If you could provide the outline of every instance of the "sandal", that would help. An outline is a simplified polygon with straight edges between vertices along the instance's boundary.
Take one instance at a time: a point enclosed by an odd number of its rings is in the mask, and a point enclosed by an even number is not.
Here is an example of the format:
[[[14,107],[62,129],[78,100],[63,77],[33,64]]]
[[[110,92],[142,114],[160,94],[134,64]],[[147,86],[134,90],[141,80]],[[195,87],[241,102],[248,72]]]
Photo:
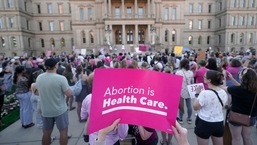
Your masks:
[[[71,107],[70,110],[71,111],[75,109],[77,107]]]

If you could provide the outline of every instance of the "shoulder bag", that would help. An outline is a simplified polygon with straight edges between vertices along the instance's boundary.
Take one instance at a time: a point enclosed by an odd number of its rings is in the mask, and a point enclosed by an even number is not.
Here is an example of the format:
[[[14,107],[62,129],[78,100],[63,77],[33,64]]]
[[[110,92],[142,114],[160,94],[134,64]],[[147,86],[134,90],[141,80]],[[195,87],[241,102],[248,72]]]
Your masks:
[[[251,108],[250,115],[243,114],[235,112],[231,110],[230,111],[228,115],[228,121],[232,123],[234,123],[245,126],[249,127],[251,124],[250,125],[252,110],[253,112],[254,105],[256,101],[256,94]]]
[[[76,85],[70,86],[71,92],[72,90],[72,95],[74,96],[78,96],[80,93],[82,89],[82,85],[81,80],[80,78],[75,84]]]
[[[212,89],[207,89],[213,91],[217,96],[223,108],[224,105],[217,92],[218,91],[216,91]]]

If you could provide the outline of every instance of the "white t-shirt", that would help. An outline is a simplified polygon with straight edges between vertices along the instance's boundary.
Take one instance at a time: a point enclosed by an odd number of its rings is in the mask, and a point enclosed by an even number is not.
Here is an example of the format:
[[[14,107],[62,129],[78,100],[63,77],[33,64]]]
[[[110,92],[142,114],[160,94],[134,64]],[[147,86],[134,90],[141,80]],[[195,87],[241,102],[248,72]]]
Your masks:
[[[218,98],[218,97],[213,91],[209,90],[203,90],[199,95],[197,99],[198,100],[201,107],[198,113],[198,115],[201,119],[206,121],[209,122],[219,122],[224,120],[223,109],[223,108]],[[222,90],[218,90],[217,92],[223,104],[224,107],[227,103],[228,97],[227,93],[224,90],[220,89]]]

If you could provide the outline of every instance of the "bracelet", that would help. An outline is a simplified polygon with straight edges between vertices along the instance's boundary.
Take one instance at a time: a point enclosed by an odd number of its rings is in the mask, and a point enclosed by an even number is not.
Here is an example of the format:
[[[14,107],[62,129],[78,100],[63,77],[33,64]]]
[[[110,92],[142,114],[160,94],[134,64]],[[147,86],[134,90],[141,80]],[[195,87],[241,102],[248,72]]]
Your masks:
[[[199,95],[197,92],[195,95],[196,99]]]

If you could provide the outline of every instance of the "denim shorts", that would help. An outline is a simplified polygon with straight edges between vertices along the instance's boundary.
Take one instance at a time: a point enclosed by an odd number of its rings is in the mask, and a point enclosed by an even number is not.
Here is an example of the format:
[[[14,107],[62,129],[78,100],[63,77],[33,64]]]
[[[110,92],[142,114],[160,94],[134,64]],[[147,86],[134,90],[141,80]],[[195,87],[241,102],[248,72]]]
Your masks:
[[[68,118],[68,113],[67,111],[62,114],[58,116],[54,117],[42,117],[43,123],[43,129],[47,130],[52,129],[53,129],[55,122],[56,124],[56,125],[58,129],[58,130],[62,130],[63,129],[68,128],[68,123],[69,125]]]

